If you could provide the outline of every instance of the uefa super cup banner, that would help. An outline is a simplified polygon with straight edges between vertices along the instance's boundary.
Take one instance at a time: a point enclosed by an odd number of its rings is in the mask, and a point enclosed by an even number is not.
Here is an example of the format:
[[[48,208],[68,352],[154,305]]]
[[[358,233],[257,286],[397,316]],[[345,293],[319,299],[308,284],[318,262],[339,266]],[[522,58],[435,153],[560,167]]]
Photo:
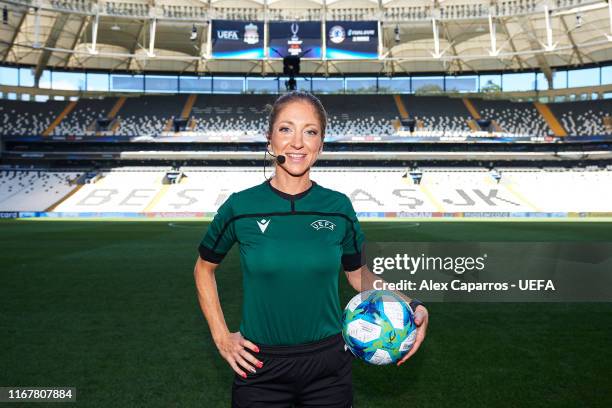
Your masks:
[[[326,21],[326,59],[374,59],[378,58],[378,25],[377,21]]]
[[[302,58],[321,58],[322,55],[321,22],[269,22],[269,58],[283,58],[289,56],[298,56]]]
[[[234,21],[226,20],[212,20],[212,32],[211,36],[212,52],[212,56],[217,58],[256,59],[264,57],[264,26],[263,22]]]

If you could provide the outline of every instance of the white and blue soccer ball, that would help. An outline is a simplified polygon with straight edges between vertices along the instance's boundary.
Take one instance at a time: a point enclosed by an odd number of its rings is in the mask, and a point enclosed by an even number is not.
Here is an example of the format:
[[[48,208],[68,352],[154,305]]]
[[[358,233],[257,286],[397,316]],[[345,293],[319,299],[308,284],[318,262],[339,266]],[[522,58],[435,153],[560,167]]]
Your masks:
[[[393,292],[378,290],[370,290],[361,293],[352,298],[343,311],[343,337],[347,346],[354,355],[370,364],[383,365],[395,363],[407,354],[416,340],[416,325],[414,321],[413,312],[407,302]]]

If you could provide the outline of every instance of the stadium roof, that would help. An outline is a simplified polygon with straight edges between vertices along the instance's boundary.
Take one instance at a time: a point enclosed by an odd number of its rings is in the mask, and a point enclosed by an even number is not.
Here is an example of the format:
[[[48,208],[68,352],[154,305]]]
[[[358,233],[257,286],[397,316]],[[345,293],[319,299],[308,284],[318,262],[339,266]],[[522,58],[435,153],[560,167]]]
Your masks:
[[[277,75],[283,71],[279,60],[222,60],[209,58],[208,29],[210,19],[286,21],[323,20],[379,20],[382,28],[381,58],[375,60],[331,61],[314,60],[302,62],[302,74],[356,74],[397,75],[420,72],[462,73],[498,70],[539,69],[548,77],[554,67],[599,63],[612,60],[612,7],[604,0],[512,0],[508,1],[442,0],[255,0],[133,0],[129,2],[76,0],[0,0],[6,22],[0,25],[0,63],[35,66],[36,77],[46,68],[67,69],[98,69],[114,71],[165,71],[177,73],[232,73]],[[194,26],[197,32],[191,37]]]

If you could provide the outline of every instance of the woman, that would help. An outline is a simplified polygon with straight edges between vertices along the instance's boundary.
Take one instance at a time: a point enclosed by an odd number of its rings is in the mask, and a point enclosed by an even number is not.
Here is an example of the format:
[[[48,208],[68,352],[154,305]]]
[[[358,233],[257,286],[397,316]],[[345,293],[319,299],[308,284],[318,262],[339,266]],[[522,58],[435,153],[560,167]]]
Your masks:
[[[322,151],[327,119],[325,111],[319,100],[309,93],[292,92],[278,98],[271,111],[267,136],[269,149],[277,159],[274,176],[264,183],[231,195],[219,209],[199,247],[200,257],[195,266],[195,276],[200,304],[219,352],[236,373],[232,388],[232,407],[273,407],[304,406],[351,407],[353,398],[351,371],[352,354],[346,350],[341,334],[341,308],[338,297],[338,273],[341,265],[350,284],[357,291],[371,289],[374,276],[364,264],[361,253],[364,237],[349,198],[344,194],[325,188],[310,180],[310,169]],[[244,293],[242,319],[239,331],[231,333],[226,324],[218,297],[214,275],[215,269],[234,243],[239,241]],[[416,352],[424,338],[428,319],[427,309],[419,302],[413,301],[418,329],[417,340],[410,352],[398,365]]]

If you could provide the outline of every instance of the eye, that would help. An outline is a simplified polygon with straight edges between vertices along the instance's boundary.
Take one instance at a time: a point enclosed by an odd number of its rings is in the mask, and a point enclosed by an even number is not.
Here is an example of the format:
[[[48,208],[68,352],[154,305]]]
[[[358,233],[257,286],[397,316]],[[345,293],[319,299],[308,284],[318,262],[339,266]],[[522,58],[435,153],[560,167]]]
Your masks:
[[[318,131],[316,130],[310,129],[312,130],[307,130],[307,133],[312,136],[316,136],[318,133]]]
[[[280,133],[281,132],[286,132],[290,130],[288,127],[283,127],[285,126],[279,128]]]

